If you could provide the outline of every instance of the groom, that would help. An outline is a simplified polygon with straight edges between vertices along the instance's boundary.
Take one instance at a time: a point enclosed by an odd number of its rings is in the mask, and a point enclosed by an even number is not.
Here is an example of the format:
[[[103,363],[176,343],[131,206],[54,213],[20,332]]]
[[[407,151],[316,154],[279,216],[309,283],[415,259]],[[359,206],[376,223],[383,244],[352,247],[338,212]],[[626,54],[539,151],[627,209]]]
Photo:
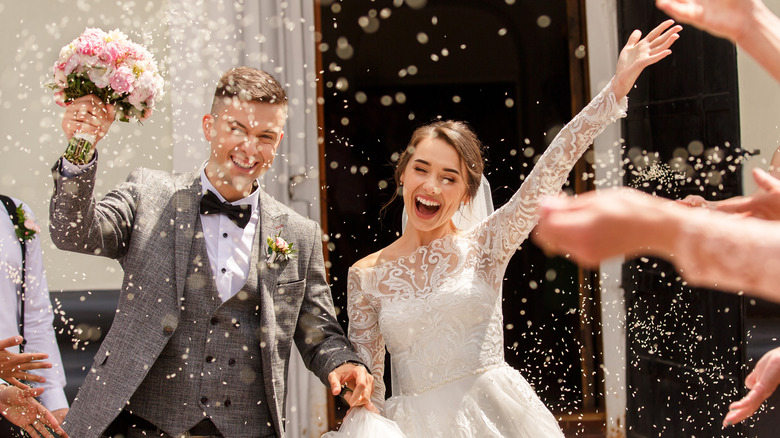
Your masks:
[[[345,398],[352,406],[368,404],[374,380],[361,363],[337,323],[324,268],[320,229],[316,223],[302,217],[264,193],[256,181],[270,167],[282,138],[288,102],[282,86],[267,72],[242,66],[224,73],[217,87],[211,111],[202,118],[203,135],[212,148],[206,166],[190,173],[177,175],[143,168],[132,172],[126,181],[97,202],[93,196],[98,155],[94,150],[86,165],[73,164],[66,155],[53,166],[55,188],[50,207],[51,236],[57,248],[118,259],[125,273],[115,319],[63,425],[70,436],[81,438],[120,434],[130,437],[139,436],[284,437],[285,387],[292,341],[296,344],[306,365],[338,395],[346,382]],[[65,111],[62,127],[69,139],[77,132],[94,134],[99,142],[114,121],[115,109],[90,95],[73,102]],[[281,239],[269,254],[268,237]]]

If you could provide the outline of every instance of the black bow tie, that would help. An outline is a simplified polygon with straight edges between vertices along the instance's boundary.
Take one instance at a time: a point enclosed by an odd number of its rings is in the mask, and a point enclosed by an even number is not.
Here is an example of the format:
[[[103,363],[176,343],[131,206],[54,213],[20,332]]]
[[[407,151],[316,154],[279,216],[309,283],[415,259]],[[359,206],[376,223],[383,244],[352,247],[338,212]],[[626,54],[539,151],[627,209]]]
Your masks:
[[[235,205],[220,201],[216,194],[211,191],[207,191],[203,196],[200,203],[200,213],[205,215],[214,214],[225,214],[233,223],[244,229],[250,220],[251,213],[250,209],[251,205],[247,204]]]

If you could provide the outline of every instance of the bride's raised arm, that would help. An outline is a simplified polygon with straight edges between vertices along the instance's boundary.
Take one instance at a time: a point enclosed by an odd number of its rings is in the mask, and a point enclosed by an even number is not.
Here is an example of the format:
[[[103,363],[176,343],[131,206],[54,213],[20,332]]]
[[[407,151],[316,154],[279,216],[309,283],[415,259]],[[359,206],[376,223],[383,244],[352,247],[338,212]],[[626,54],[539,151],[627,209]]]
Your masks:
[[[673,20],[667,20],[659,25],[642,39],[640,30],[635,30],[622,50],[617,61],[616,73],[606,87],[559,132],[537,162],[519,189],[508,203],[501,208],[481,227],[477,227],[476,232],[482,232],[480,239],[490,239],[488,229],[503,235],[491,237],[499,240],[500,245],[493,245],[493,256],[504,263],[526,238],[539,219],[539,202],[542,197],[559,193],[575,164],[597,136],[610,124],[620,118],[625,117],[627,105],[627,94],[644,68],[661,60],[671,53],[670,46],[678,39],[681,26],[675,25]]]

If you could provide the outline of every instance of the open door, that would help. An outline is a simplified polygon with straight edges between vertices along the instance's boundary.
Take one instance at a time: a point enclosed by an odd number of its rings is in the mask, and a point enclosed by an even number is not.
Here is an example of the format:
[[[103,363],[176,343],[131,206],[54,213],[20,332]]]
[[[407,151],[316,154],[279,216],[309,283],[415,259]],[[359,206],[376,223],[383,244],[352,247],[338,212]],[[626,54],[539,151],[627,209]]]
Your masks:
[[[730,403],[742,396],[744,373],[744,298],[735,295],[687,287],[670,263],[650,258],[626,261],[622,283],[626,293],[627,319],[628,437],[684,436],[744,436],[746,428],[743,424],[723,431],[721,423]],[[741,194],[741,160],[736,55],[734,45],[687,26],[669,58],[643,73],[631,98],[628,116],[622,124],[627,158],[624,163],[626,185],[669,198],[681,198],[689,194],[698,194],[710,199],[723,199]],[[655,8],[654,2],[621,0],[618,4],[620,33],[625,41],[633,28],[648,29],[667,18]]]
[[[344,2],[321,0],[323,124],[330,271],[336,305],[343,310],[340,317],[346,327],[346,276],[349,265],[391,243],[400,232],[401,204],[396,202],[384,214],[380,210],[393,194],[393,157],[403,150],[415,128],[438,118],[464,120],[470,124],[487,147],[486,175],[492,186],[494,203],[498,208],[510,198],[554,135],[587,101],[585,52],[581,50],[584,14],[579,0],[544,2],[536,0],[455,0]],[[563,258],[549,259],[528,240],[510,263],[503,286],[506,351],[506,361],[521,371],[551,410],[581,429],[584,417],[603,428],[603,391],[599,374],[600,347],[596,335],[595,310],[583,309],[584,304],[598,308],[598,299],[580,299],[580,285],[588,275]],[[571,192],[584,190],[573,182],[565,189]]]

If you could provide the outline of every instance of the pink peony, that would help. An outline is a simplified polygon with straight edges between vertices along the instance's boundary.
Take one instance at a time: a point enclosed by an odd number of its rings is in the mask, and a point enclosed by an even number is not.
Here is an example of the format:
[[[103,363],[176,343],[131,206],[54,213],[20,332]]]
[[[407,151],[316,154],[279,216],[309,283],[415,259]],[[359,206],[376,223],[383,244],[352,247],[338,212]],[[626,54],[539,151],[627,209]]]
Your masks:
[[[77,47],[79,52],[86,55],[91,56],[97,55],[102,49],[105,43],[105,34],[98,29],[88,29],[77,39]]]
[[[128,97],[128,102],[139,110],[143,110],[144,105],[150,106],[153,102],[149,100],[154,97],[153,92],[156,87],[155,78],[154,74],[148,71],[146,71],[139,76],[135,81],[133,90]]]
[[[123,65],[117,68],[111,78],[110,84],[112,89],[116,92],[122,94],[131,92],[133,84],[135,80],[135,75],[131,69]]]
[[[106,63],[111,65],[115,65],[119,63],[126,56],[125,49],[121,43],[117,41],[111,41],[106,43],[102,50],[98,55],[99,58]]]

